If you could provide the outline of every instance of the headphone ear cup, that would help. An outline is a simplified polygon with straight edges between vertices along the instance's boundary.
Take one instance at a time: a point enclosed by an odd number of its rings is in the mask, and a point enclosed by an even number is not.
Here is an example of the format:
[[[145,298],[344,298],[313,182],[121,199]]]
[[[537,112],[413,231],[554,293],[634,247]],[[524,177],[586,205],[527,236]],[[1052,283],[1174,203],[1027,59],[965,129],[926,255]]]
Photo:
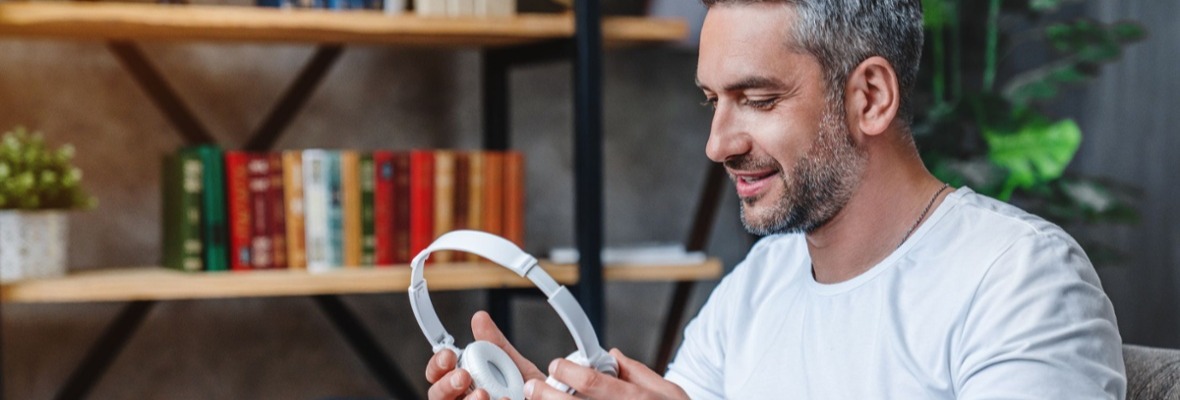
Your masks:
[[[475,387],[483,389],[488,392],[490,398],[497,399],[506,397],[513,400],[522,400],[524,383],[522,375],[509,355],[497,346],[487,341],[476,341],[466,347],[459,358],[458,366],[468,372],[471,376]]]

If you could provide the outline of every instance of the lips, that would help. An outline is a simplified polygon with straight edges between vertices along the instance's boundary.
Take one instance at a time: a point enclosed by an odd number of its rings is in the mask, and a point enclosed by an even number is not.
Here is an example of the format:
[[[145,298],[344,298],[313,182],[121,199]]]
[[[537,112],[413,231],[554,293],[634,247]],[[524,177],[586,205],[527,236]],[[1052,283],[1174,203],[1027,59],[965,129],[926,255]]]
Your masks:
[[[751,171],[730,171],[731,177],[735,183],[738,196],[742,198],[753,198],[757,197],[766,191],[768,187],[773,181],[773,177],[777,175],[780,171],[771,169],[773,170]]]

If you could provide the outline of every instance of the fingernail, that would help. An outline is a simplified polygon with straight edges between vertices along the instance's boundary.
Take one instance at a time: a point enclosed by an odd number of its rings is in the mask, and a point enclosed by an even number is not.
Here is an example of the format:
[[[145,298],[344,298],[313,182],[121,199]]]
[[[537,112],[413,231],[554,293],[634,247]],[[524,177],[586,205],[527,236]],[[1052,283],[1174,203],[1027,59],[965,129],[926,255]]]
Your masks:
[[[440,356],[436,358],[436,362],[437,366],[444,369],[448,367],[445,357],[440,355]]]
[[[456,373],[451,375],[450,382],[451,384],[454,389],[459,389],[463,388],[461,374]]]
[[[548,367],[549,375],[553,375],[556,371],[557,370],[560,359],[554,359],[550,364]]]
[[[532,393],[534,388],[535,380],[528,380],[530,381],[526,382],[523,388],[523,391],[526,398],[530,398],[532,397]]]

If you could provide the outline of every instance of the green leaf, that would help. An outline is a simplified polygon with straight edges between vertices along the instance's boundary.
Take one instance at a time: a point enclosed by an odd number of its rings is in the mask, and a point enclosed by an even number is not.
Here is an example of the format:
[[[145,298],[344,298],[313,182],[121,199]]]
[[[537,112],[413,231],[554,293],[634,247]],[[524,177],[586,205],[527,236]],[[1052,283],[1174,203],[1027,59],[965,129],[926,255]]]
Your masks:
[[[1081,140],[1081,131],[1073,120],[1067,119],[1051,124],[1042,118],[1030,118],[1019,131],[1013,133],[984,129],[984,137],[989,146],[989,159],[1009,172],[1001,197],[1010,197],[1016,188],[1030,188],[1039,183],[1047,182],[1061,177],[1079,147]]]
[[[1131,22],[1120,22],[1115,24],[1111,27],[1111,31],[1116,39],[1121,42],[1130,42],[1143,40],[1146,36],[1146,31],[1140,24]]]
[[[934,30],[942,29],[947,23],[948,16],[947,15],[945,0],[922,0],[923,20],[924,25],[927,29]]]

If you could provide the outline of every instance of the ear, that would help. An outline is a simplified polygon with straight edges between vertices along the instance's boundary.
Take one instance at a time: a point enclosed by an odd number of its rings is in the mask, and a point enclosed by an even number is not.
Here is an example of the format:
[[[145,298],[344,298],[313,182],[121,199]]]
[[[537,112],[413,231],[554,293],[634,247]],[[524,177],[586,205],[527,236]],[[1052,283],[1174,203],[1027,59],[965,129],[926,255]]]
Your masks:
[[[883,133],[892,123],[898,112],[900,105],[900,91],[896,73],[891,64],[882,57],[874,56],[865,60],[850,74],[847,85],[845,102],[850,124],[866,135],[873,136]]]

